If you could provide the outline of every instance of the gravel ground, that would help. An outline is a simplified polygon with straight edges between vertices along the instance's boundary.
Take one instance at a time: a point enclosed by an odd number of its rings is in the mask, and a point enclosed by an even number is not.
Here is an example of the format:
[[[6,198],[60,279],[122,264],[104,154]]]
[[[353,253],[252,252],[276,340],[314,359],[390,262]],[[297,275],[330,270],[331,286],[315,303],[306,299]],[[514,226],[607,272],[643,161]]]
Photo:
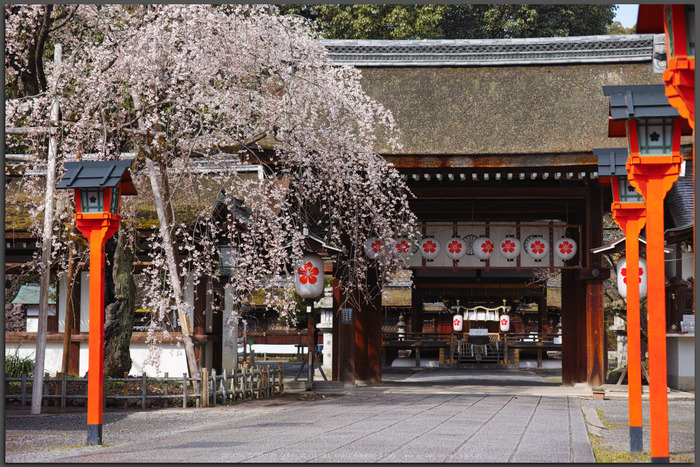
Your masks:
[[[668,407],[669,417],[669,450],[671,455],[680,455],[695,459],[695,401],[669,401]],[[628,416],[629,406],[627,400],[607,400],[599,401],[581,398],[581,406],[602,410],[601,420],[610,425],[607,429],[603,430],[601,439],[604,444],[615,450],[629,452],[629,427]],[[643,447],[645,452],[649,452],[650,448],[649,413],[649,402],[644,400],[642,404],[643,416]]]
[[[237,421],[268,416],[278,410],[284,405],[298,403],[299,394],[286,394],[272,399],[240,403],[235,406],[224,406],[194,409],[171,408],[142,411],[108,410],[103,417],[103,446],[126,444],[143,443],[169,435],[226,421]],[[49,413],[33,416],[28,415],[28,408],[6,407],[5,420],[5,463],[20,462],[43,463],[56,461],[52,452],[69,450],[75,455],[101,449],[99,446],[85,447],[87,432],[87,417],[85,413]],[[60,412],[58,408],[44,408],[56,412]]]

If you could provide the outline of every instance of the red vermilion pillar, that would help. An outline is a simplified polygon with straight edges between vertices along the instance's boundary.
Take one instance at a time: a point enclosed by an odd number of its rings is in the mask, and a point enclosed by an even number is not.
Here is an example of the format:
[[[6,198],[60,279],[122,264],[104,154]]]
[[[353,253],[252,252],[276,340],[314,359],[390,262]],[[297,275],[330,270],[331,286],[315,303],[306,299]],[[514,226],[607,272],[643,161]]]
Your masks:
[[[630,447],[630,452],[643,452],[641,360],[641,335],[639,287],[633,286],[639,283],[639,244],[638,237],[646,221],[646,212],[644,208],[629,209],[623,208],[617,203],[613,203],[612,212],[615,220],[626,235],[627,286],[627,351],[628,355],[627,362]]]
[[[648,305],[648,330],[650,422],[651,454],[652,462],[665,463],[669,462],[666,341],[665,291],[664,224],[663,199],[678,177],[682,160],[678,152],[680,134],[674,137],[673,154],[668,156],[641,156],[634,154],[629,156],[627,166],[630,182],[639,188],[645,199],[647,212],[647,231]],[[680,132],[680,126],[676,126],[673,133]],[[636,147],[635,140],[632,147]]]
[[[88,240],[90,245],[89,310],[89,358],[88,381],[87,416],[88,433],[87,440],[88,445],[102,445],[103,401],[104,311],[104,248],[107,240],[118,230],[120,217],[106,213],[96,214],[76,214],[76,225],[78,229]]]

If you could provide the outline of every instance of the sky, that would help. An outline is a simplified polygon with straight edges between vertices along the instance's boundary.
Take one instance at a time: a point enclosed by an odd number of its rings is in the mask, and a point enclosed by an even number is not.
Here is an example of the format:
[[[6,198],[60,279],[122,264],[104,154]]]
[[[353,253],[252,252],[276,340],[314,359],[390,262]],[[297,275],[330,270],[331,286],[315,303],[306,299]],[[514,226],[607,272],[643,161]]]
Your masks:
[[[635,25],[637,21],[638,4],[617,4],[618,8],[616,11],[616,16],[613,21],[620,21],[623,27],[631,27]]]

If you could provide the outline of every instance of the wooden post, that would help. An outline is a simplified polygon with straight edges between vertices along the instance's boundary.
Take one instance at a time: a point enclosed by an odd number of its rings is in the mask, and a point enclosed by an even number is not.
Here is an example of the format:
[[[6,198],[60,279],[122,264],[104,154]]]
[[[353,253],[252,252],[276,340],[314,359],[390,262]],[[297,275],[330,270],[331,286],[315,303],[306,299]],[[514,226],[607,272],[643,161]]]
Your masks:
[[[65,408],[67,405],[67,374],[65,373],[60,373],[61,377],[61,407]]]
[[[216,370],[212,368],[211,373],[211,385],[209,389],[210,392],[211,406],[216,406],[218,401],[217,400],[217,379]]]
[[[592,386],[600,386],[604,384],[607,372],[605,365],[607,349],[604,348],[604,337],[605,331],[603,297],[603,280],[594,277],[585,279],[585,290],[586,347],[586,367],[588,384]],[[598,270],[599,274],[602,269],[602,255],[592,253],[590,248],[603,243],[602,218],[603,220],[602,190],[599,185],[588,185],[587,190],[588,201],[586,205],[586,212],[587,236],[585,240],[586,247],[587,267]]]
[[[142,391],[142,399],[141,403],[142,409],[146,410],[147,402],[147,396],[146,398],[147,390],[147,379],[146,374],[144,371],[142,374],[142,383],[141,387]]]
[[[125,378],[124,385],[124,396],[128,396],[128,372],[124,372],[124,380]],[[124,408],[128,408],[128,401],[129,401],[126,397],[124,400],[123,406]]]
[[[278,365],[279,371],[279,376],[280,394],[284,393],[284,367],[281,361]]]
[[[164,395],[167,396],[169,395],[169,391],[168,372],[164,372],[164,381],[165,385],[164,390]],[[167,404],[168,406],[169,399],[170,398],[166,397],[161,399],[161,407],[166,407]]]
[[[21,378],[21,405],[24,406],[26,405],[27,387],[27,375],[26,373],[22,373]]]
[[[183,408],[187,408],[187,392],[188,394],[187,386],[188,388],[187,374],[183,372],[182,391],[183,396],[182,399],[182,406]]]
[[[201,398],[200,396],[201,403],[201,407],[208,407],[209,405],[208,396],[209,398],[209,388],[208,371],[206,367],[203,367],[200,372],[201,384]]]
[[[313,300],[307,300],[307,346],[308,382],[313,384],[314,374],[314,362],[313,355],[315,350],[314,333]]]

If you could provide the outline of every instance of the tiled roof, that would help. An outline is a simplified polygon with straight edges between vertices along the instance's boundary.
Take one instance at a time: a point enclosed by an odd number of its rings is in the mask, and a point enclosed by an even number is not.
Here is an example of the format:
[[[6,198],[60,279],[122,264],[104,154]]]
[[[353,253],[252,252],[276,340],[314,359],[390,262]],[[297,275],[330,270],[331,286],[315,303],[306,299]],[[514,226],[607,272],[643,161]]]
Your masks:
[[[108,161],[88,161],[66,162],[64,164],[66,171],[56,188],[74,188],[97,187],[103,188],[116,186],[121,182],[127,182],[122,185],[122,195],[135,195],[136,191],[133,188],[128,170],[132,164],[132,160],[112,160]]]
[[[604,177],[624,175],[627,175],[626,164],[628,156],[628,148],[597,148],[592,151],[598,158],[598,177]]]
[[[40,303],[40,284],[34,283],[29,283],[21,286],[16,296],[11,303],[14,304],[35,305]],[[55,286],[49,286],[49,299],[48,303],[55,306],[56,302],[55,298],[56,296]]]
[[[665,85],[655,85],[603,86],[603,94],[610,97],[610,116],[613,121],[640,118],[679,117],[678,110],[670,105],[668,99],[665,94]]]
[[[604,63],[652,61],[654,41],[653,34],[635,35],[580,36],[568,37],[512,39],[459,40],[326,40],[319,41],[328,49],[331,58],[335,63],[359,66],[476,66],[548,64]]]

